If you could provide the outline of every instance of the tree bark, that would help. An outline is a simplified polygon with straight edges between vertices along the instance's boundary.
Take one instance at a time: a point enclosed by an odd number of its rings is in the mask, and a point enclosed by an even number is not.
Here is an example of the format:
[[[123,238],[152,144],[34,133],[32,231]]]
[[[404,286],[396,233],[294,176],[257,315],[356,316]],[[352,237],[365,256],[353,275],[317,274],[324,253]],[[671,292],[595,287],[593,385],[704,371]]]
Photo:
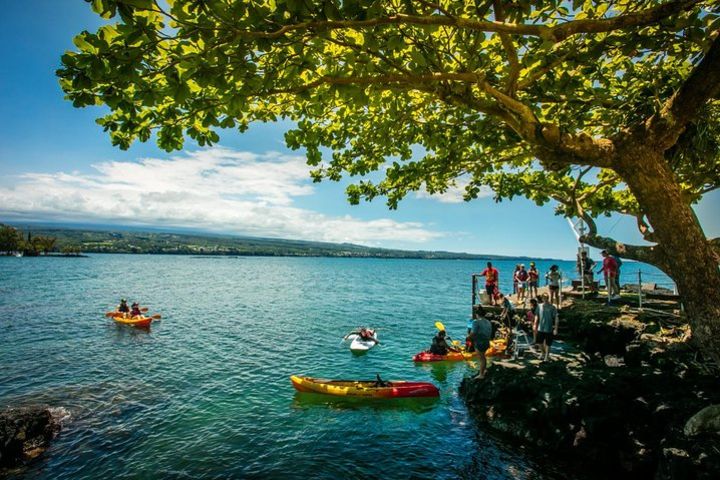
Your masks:
[[[704,354],[713,359],[720,366],[720,272],[713,248],[707,239],[692,209],[683,198],[677,180],[661,152],[643,144],[633,142],[620,148],[616,160],[616,169],[638,201],[653,228],[657,241],[656,252],[668,267],[669,274],[675,281],[684,304],[694,337]]]

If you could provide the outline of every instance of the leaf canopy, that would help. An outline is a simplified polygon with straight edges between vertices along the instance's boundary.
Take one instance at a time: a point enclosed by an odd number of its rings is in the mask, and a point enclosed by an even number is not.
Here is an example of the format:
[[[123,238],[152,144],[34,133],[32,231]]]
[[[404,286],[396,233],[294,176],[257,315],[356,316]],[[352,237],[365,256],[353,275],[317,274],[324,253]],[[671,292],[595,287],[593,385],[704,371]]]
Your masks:
[[[59,73],[63,90],[76,107],[105,104],[111,112],[97,121],[120,149],[155,137],[159,146],[167,150],[181,149],[186,136],[205,146],[218,142],[221,129],[236,128],[243,132],[251,122],[290,119],[296,123],[284,136],[290,149],[305,149],[316,180],[356,177],[347,191],[351,203],[384,195],[392,209],[410,191],[442,192],[461,181],[467,200],[477,196],[482,185],[491,186],[498,200],[522,194],[539,204],[557,199],[559,214],[578,215],[578,208],[593,216],[618,212],[642,216],[642,209],[604,158],[602,147],[663,110],[709,49],[720,28],[720,8],[717,1],[618,0],[612,1],[570,0],[466,1],[212,0],[91,0],[93,10],[113,23],[75,37],[76,51],[65,53]],[[720,106],[717,99],[709,101],[666,155],[691,203],[720,184]],[[376,170],[384,173],[378,182],[367,178]]]

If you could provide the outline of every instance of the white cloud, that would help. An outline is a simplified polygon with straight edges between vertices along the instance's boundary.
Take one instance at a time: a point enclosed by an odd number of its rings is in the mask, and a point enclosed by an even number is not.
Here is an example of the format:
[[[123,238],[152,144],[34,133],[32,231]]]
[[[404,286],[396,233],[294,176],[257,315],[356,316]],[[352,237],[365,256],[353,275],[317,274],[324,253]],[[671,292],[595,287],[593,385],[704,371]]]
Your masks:
[[[304,158],[271,152],[263,155],[217,147],[187,153],[167,159],[144,159],[138,162],[107,162],[93,165],[95,173],[26,173],[10,186],[0,186],[0,214],[47,220],[115,222],[125,224],[197,228],[218,232],[322,241],[373,244],[390,241],[421,243],[444,236],[441,232],[429,230],[422,223],[400,222],[389,219],[363,220],[348,216],[333,217],[322,213],[292,206],[296,198],[316,194]]]
[[[464,202],[463,194],[465,194],[465,190],[469,183],[469,179],[463,178],[459,178],[443,193],[430,194],[425,190],[421,190],[417,192],[416,197],[419,198],[436,200],[442,203],[460,203]],[[487,186],[481,186],[477,197],[481,198],[493,196],[493,192],[491,188]]]

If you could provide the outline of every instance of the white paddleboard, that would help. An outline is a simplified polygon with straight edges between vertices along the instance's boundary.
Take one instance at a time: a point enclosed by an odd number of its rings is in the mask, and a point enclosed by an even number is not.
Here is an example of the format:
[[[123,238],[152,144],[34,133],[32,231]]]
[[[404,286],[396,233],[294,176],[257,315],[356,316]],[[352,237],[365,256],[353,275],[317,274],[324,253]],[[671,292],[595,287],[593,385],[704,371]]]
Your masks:
[[[376,345],[375,341],[362,339],[359,335],[355,334],[351,334],[346,339],[351,341],[350,346],[350,350],[355,351],[366,351],[370,349]],[[373,338],[377,340],[377,332],[373,332]]]

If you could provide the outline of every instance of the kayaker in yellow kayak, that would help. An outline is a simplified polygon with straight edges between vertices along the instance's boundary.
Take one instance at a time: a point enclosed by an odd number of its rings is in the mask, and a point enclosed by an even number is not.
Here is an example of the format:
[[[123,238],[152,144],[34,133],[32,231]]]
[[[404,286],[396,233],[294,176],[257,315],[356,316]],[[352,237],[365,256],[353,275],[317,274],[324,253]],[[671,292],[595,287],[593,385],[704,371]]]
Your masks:
[[[123,298],[120,302],[119,307],[118,305],[117,311],[124,314],[129,313],[130,313],[130,308],[127,303],[127,300]]]
[[[131,313],[131,317],[137,317],[142,316],[142,312],[141,311],[138,303],[133,303],[132,305],[132,309],[130,313]]]

